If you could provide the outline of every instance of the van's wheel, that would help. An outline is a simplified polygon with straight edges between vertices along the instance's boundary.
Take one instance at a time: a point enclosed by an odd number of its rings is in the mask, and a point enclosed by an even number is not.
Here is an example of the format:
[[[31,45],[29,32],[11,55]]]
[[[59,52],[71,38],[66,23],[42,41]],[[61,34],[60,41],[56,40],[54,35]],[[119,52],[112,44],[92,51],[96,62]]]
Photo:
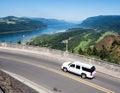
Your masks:
[[[81,76],[83,79],[86,79],[86,74],[82,73]]]
[[[63,70],[65,72],[69,71],[67,69],[67,68],[64,67]]]

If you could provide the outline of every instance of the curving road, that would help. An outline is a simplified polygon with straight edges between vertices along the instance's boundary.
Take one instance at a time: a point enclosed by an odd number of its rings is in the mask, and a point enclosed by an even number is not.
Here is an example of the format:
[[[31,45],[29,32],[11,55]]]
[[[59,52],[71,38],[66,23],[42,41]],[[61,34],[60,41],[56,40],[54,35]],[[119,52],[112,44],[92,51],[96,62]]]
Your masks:
[[[54,93],[120,93],[120,79],[109,76],[107,74],[103,74],[98,72],[97,73],[95,78],[91,80],[92,79],[81,79],[80,76],[77,76],[69,73],[65,73],[60,70],[61,64],[62,63],[58,60],[55,60],[45,56],[43,56],[27,53],[18,52],[14,52],[6,50],[1,50],[0,48],[0,68],[14,73],[22,76],[50,90]]]

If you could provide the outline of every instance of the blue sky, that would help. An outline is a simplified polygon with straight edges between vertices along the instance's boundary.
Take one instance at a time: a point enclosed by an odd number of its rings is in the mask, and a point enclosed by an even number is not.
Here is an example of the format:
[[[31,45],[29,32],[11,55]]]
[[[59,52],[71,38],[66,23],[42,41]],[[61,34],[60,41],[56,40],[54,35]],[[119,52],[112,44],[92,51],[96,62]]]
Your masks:
[[[53,18],[67,20],[74,21],[78,21],[83,20],[88,17],[100,15],[120,15],[120,0],[0,0],[0,17],[10,16],[11,15],[21,17],[36,17]]]

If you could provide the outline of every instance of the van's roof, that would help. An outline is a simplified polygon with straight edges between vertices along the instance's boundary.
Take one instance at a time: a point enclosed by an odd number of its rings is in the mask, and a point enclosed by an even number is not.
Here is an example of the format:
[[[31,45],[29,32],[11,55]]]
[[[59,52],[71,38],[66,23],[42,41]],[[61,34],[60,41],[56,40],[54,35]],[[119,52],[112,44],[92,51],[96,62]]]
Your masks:
[[[89,68],[91,68],[93,65],[88,64],[77,61],[74,61],[76,62],[72,62],[74,63],[81,66]]]

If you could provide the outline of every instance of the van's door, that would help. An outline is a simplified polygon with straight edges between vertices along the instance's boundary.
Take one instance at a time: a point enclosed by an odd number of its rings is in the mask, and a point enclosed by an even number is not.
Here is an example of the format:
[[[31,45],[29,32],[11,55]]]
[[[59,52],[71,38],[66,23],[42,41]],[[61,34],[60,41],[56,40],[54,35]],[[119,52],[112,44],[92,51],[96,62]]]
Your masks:
[[[69,68],[69,71],[75,73],[75,74],[79,74],[80,75],[81,74],[81,70],[79,65],[71,64]]]
[[[76,73],[75,69],[76,71],[76,67],[75,64],[72,64],[70,65],[68,70],[71,72]]]
[[[76,65],[75,69],[75,73],[79,75],[81,75],[81,67],[78,65]]]

